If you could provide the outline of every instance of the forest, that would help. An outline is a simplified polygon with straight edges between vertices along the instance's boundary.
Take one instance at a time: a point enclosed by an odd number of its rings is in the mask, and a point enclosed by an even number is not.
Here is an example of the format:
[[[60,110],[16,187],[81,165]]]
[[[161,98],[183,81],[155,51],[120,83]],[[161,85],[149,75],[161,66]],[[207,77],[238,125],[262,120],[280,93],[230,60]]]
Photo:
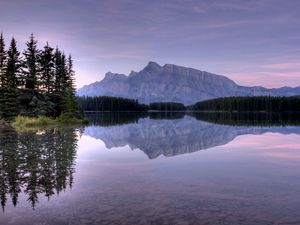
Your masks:
[[[102,96],[94,97],[84,96],[82,97],[77,97],[77,101],[79,105],[79,108],[85,111],[138,111],[136,112],[143,111],[147,111],[149,106],[144,104],[140,104],[137,100],[118,97]]]
[[[224,111],[229,112],[300,112],[300,96],[285,97],[265,96],[255,96],[251,97],[247,96],[248,97],[230,97],[214,99],[199,102],[193,105],[188,107],[189,110],[196,111],[211,111],[220,112]]]
[[[188,112],[187,116],[188,115],[193,117],[198,120],[205,121],[212,123],[225,125],[236,126],[258,126],[262,127],[271,126],[291,126],[300,125],[300,114],[291,112],[212,112],[214,113],[200,112],[193,112]]]
[[[186,108],[185,108],[184,104],[180,103],[172,102],[155,102],[150,104],[149,107],[150,110],[165,111],[185,111]]]
[[[26,43],[26,49],[21,53],[17,48],[16,38],[12,38],[7,50],[2,32],[0,38],[0,119],[9,120],[13,120],[16,116],[37,117],[58,117],[63,114],[71,117],[75,116],[77,109],[75,82],[75,73],[73,69],[73,60],[71,55],[68,56],[57,47],[54,49],[47,42],[42,49],[38,49],[38,42],[32,33]]]
[[[300,96],[283,97],[269,96],[254,96],[232,97],[219,98],[203,101],[189,106],[185,106],[181,103],[171,102],[158,102],[150,103],[149,105],[141,104],[137,100],[118,97],[103,96],[93,97],[77,97],[79,108],[85,111],[135,111],[139,112],[152,111],[199,111],[222,112],[300,112]]]
[[[185,107],[182,103],[170,102],[155,102],[148,105],[139,103],[138,100],[118,97],[104,96],[91,97],[87,96],[83,96],[81,97],[77,97],[77,101],[80,109],[87,111],[111,111],[115,112],[122,111],[145,112],[149,110],[158,111],[185,111]]]

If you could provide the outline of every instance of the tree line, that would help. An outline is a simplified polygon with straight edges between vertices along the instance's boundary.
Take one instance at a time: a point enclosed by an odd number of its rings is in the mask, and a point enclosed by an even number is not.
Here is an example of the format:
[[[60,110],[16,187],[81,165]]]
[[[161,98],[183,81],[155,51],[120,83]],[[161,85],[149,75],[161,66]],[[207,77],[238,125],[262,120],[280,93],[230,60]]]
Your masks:
[[[148,110],[148,106],[143,104],[140,104],[137,100],[125,98],[118,97],[102,96],[94,97],[84,96],[82,97],[77,97],[77,100],[80,108],[85,111],[146,111]]]
[[[267,112],[300,112],[300,96],[285,97],[267,96],[255,96],[251,97],[230,97],[214,99],[199,102],[187,108],[190,110],[201,111],[215,111],[219,112],[221,111],[234,112],[232,111],[241,112],[258,112],[262,111]]]
[[[198,102],[193,105],[187,106],[181,103],[171,102],[155,102],[148,105],[139,103],[138,100],[118,97],[103,96],[93,97],[84,96],[82,97],[77,97],[78,104],[82,110],[87,111],[142,111],[144,112],[149,110],[158,111],[204,111],[227,112],[300,112],[300,96],[283,97],[275,96],[254,96],[232,97],[227,97],[208,100]]]
[[[144,112],[149,110],[166,111],[184,111],[185,107],[182,103],[170,102],[159,102],[151,103],[150,105],[144,104],[139,103],[138,100],[119,97],[103,96],[90,97],[88,96],[84,96],[80,97],[76,97],[80,108],[85,111],[131,111]]]
[[[300,96],[283,97],[275,96],[253,96],[231,97],[227,97],[208,100],[198,102],[193,105],[187,106],[181,103],[173,102],[155,102],[148,105],[139,103],[138,100],[118,97],[102,96],[92,97],[85,96],[81,97],[77,97],[78,104],[82,110],[87,111],[146,111],[150,110],[157,111],[200,111],[231,112],[300,112]]]
[[[185,111],[186,108],[185,108],[184,104],[180,103],[172,102],[154,102],[149,105],[149,109],[151,110],[164,111]]]
[[[77,103],[75,93],[75,73],[73,69],[73,60],[71,55],[68,56],[57,47],[54,49],[47,42],[42,50],[38,49],[38,42],[32,33],[26,44],[26,48],[21,54],[17,48],[17,42],[13,37],[8,48],[6,50],[4,37],[1,32],[0,39],[0,119],[12,119],[18,115],[33,117],[47,116],[52,117],[57,117],[63,113],[74,116],[77,109]]]
[[[236,126],[264,126],[262,127],[269,126],[291,126],[300,125],[300,114],[291,112],[256,112],[215,112],[211,113],[196,111],[198,112],[188,112],[187,116],[188,115],[193,117],[198,120],[205,121],[212,123],[225,125]]]

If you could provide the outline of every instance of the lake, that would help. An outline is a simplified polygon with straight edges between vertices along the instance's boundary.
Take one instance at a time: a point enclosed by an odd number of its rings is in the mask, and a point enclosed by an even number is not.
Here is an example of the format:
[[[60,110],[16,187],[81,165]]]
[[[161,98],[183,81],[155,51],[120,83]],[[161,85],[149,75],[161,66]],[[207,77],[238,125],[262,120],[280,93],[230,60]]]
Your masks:
[[[15,130],[9,127],[0,127],[0,196],[3,212],[0,212],[0,224],[26,225],[47,224],[124,224],[128,225],[145,224],[157,225],[178,224],[183,225],[194,224],[237,224],[242,225],[265,224],[276,225],[300,224],[300,127],[291,121],[273,120],[268,119],[260,123],[248,119],[239,121],[236,119],[228,121],[223,118],[194,115],[187,115],[183,113],[160,113],[132,115],[130,113],[116,114],[107,113],[101,114],[88,114],[92,121],[91,125],[83,128],[70,128]]]

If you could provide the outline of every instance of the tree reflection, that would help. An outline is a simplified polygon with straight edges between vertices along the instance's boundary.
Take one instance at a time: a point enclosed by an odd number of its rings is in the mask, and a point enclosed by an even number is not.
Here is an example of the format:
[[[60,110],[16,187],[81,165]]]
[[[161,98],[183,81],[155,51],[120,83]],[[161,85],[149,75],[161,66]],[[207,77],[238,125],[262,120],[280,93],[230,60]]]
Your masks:
[[[214,112],[210,113],[202,112],[189,112],[188,115],[192,116],[198,120],[204,121],[216,124],[235,126],[259,126],[263,127],[270,126],[300,126],[300,114],[298,113],[288,112],[282,113],[250,112],[237,113],[233,112]]]
[[[22,191],[26,196],[33,209],[38,202],[38,194],[44,194],[48,199],[57,192],[57,194],[69,187],[71,188],[73,183],[74,165],[76,157],[77,141],[76,129],[58,129],[34,130],[18,132],[9,126],[0,127],[0,196],[3,211],[9,197],[15,207],[18,202],[18,196]]]

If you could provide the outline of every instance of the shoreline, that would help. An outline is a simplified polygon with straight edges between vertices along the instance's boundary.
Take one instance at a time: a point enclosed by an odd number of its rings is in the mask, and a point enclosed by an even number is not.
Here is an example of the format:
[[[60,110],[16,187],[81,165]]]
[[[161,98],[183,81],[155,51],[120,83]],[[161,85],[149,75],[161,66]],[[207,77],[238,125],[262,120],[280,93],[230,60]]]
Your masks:
[[[10,125],[15,128],[25,128],[40,127],[44,127],[49,126],[58,127],[68,125],[85,125],[89,124],[89,120],[86,118],[82,119],[74,118],[67,118],[59,117],[55,118],[47,117],[34,118],[30,117],[24,117],[18,116],[14,121],[8,122],[4,122],[4,124]]]

